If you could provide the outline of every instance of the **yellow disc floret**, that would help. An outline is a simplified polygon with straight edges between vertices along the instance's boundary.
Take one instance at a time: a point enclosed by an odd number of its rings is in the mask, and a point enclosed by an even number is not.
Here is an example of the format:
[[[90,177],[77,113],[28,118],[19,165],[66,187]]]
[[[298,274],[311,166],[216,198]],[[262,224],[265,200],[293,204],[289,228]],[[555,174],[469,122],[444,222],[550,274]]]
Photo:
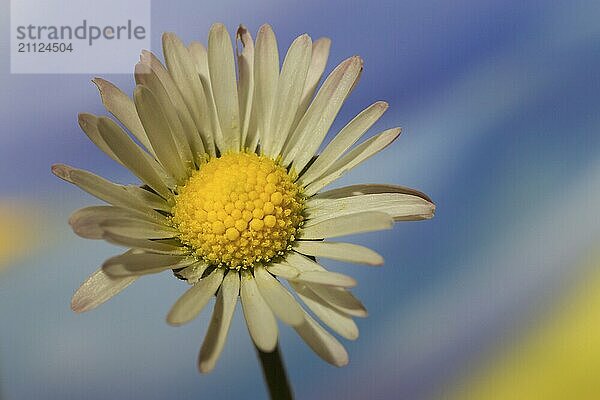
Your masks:
[[[302,213],[304,202],[300,187],[294,183],[294,179],[285,169],[270,158],[252,153],[230,153],[211,159],[194,172],[185,185],[179,189],[172,212],[172,221],[179,231],[181,241],[192,248],[197,256],[211,264],[237,269],[250,267],[259,262],[266,262],[290,249],[303,218]]]

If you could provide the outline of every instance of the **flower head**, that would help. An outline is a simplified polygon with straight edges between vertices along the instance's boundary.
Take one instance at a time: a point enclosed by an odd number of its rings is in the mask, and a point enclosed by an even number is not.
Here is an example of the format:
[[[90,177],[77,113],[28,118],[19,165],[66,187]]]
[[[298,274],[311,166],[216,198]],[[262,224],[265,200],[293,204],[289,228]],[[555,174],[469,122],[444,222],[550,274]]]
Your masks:
[[[365,307],[347,290],[357,283],[349,276],[327,270],[316,261],[325,258],[370,265],[382,264],[382,257],[367,247],[325,239],[390,228],[394,221],[427,219],[433,217],[434,207],[427,195],[400,186],[368,184],[321,191],[326,186],[394,141],[400,133],[400,128],[389,129],[355,145],[387,108],[386,102],[373,103],[348,123],[321,152],[317,153],[343,102],[357,83],[364,64],[359,57],[350,57],[335,68],[316,91],[328,58],[330,41],[324,38],[312,42],[308,35],[299,36],[291,45],[281,67],[275,35],[269,25],[260,27],[255,46],[252,37],[242,25],[236,35],[237,52],[224,26],[216,23],[209,32],[208,49],[195,41],[187,47],[172,33],[162,36],[166,67],[151,53],[144,51],[135,69],[136,86],[132,99],[104,79],[95,78],[105,107],[126,127],[125,131],[109,117],[81,114],[78,122],[87,135],[106,154],[130,170],[142,181],[141,185],[117,185],[89,172],[62,165],[53,166],[54,174],[110,204],[79,209],[69,219],[75,233],[85,238],[100,239],[128,248],[127,252],[109,259],[76,292],[71,307],[78,312],[91,310],[114,296],[142,275],[172,270],[176,276],[192,285],[176,302],[167,317],[169,324],[178,325],[193,320],[216,294],[212,319],[200,352],[199,369],[204,372],[212,370],[222,350],[238,298],[241,302],[250,335],[258,348],[267,352],[275,349],[278,333],[276,318],[293,327],[319,356],[338,367],[349,362],[344,347],[306,311],[301,303],[334,332],[351,341],[359,336],[353,317],[366,317]],[[292,293],[280,282],[287,281]]]

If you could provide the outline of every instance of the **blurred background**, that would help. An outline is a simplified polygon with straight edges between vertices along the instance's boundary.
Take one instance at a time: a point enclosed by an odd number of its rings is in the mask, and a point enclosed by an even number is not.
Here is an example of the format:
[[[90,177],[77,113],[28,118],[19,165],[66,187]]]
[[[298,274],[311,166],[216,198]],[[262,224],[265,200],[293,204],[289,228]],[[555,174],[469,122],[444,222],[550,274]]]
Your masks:
[[[359,111],[376,100],[387,100],[391,107],[371,133],[399,125],[405,129],[397,143],[335,184],[386,182],[419,188],[432,196],[439,209],[432,221],[397,224],[393,231],[355,238],[383,254],[387,264],[378,270],[329,262],[330,268],[356,276],[359,284],[355,291],[371,312],[368,318],[357,321],[362,334],[356,342],[344,342],[352,359],[346,368],[333,368],[313,355],[290,328],[282,327],[280,343],[298,399],[598,399],[600,395],[600,242],[600,3],[591,1],[331,1],[152,1],[152,50],[160,53],[160,33],[175,31],[187,42],[195,38],[205,42],[210,24],[221,20],[232,32],[242,22],[254,33],[264,21],[273,25],[282,52],[301,33],[333,39],[328,71],[349,55],[360,54],[366,61],[361,81],[334,124],[334,133]],[[210,315],[206,311],[193,323],[177,329],[166,325],[164,317],[185,286],[165,273],[143,279],[93,313],[76,315],[68,308],[73,291],[104,259],[120,251],[111,245],[77,238],[66,224],[71,211],[97,201],[50,175],[50,165],[59,161],[87,169],[121,182],[132,182],[131,176],[93,146],[77,126],[77,112],[105,113],[89,75],[11,75],[9,60],[9,0],[0,0],[0,399],[195,399],[266,398],[266,390],[239,307],[222,357],[212,375],[198,375],[194,364]],[[131,94],[134,84],[133,75],[104,76]]]

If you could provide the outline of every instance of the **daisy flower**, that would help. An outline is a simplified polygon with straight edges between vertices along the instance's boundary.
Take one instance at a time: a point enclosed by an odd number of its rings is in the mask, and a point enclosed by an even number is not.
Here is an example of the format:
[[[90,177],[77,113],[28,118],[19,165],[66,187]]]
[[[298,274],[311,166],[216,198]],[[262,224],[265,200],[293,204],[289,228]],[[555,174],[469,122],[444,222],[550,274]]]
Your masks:
[[[236,305],[239,298],[250,336],[258,349],[269,353],[277,347],[278,319],[294,328],[311,349],[328,362],[339,367],[348,363],[347,351],[316,319],[342,337],[353,341],[359,334],[353,318],[368,315],[363,305],[349,291],[357,282],[345,274],[328,271],[316,260],[325,258],[369,265],[381,265],[384,259],[373,250],[354,244],[328,240],[342,236],[391,228],[395,221],[431,219],[435,207],[425,194],[397,185],[363,184],[322,191],[325,187],[393,142],[400,135],[400,128],[389,129],[355,145],[388,108],[385,102],[375,102],[355,117],[317,154],[342,104],[359,80],[364,61],[355,55],[338,64],[317,91],[329,55],[330,39],[322,38],[313,42],[308,35],[299,36],[289,47],[281,67],[276,38],[270,26],[262,25],[255,41],[242,25],[236,32],[236,52],[225,26],[216,23],[210,30],[207,47],[193,41],[187,48],[172,32],[163,35],[164,66],[151,52],[143,51],[135,70],[136,86],[132,98],[106,80],[94,78],[105,107],[123,126],[108,117],[80,114],[79,123],[84,132],[105,153],[141,179],[141,185],[119,185],[86,171],[59,164],[52,167],[54,174],[109,204],[77,210],[68,221],[76,234],[85,238],[102,239],[129,250],[108,260],[76,291],[71,305],[75,312],[89,311],[113,297],[142,276],[168,270],[192,286],[174,303],[167,317],[168,324],[181,325],[193,320],[216,295],[212,318],[198,358],[201,372],[212,371],[224,346]]]

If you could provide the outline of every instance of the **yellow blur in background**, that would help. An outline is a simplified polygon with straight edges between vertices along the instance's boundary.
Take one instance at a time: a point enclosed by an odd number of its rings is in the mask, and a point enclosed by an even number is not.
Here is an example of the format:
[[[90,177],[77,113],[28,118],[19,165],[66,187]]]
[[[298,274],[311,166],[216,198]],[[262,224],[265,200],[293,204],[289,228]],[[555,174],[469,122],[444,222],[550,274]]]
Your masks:
[[[25,205],[21,202],[14,200],[4,200],[0,199],[0,271],[6,270],[12,264],[31,253],[39,247],[39,228],[41,223],[37,207],[30,205]]]
[[[557,300],[552,309],[544,318],[517,338],[516,342],[502,348],[491,358],[491,362],[462,382],[452,395],[444,398],[456,399],[491,400],[600,400],[600,261],[596,261],[587,270],[589,275],[565,296],[559,290]]]

